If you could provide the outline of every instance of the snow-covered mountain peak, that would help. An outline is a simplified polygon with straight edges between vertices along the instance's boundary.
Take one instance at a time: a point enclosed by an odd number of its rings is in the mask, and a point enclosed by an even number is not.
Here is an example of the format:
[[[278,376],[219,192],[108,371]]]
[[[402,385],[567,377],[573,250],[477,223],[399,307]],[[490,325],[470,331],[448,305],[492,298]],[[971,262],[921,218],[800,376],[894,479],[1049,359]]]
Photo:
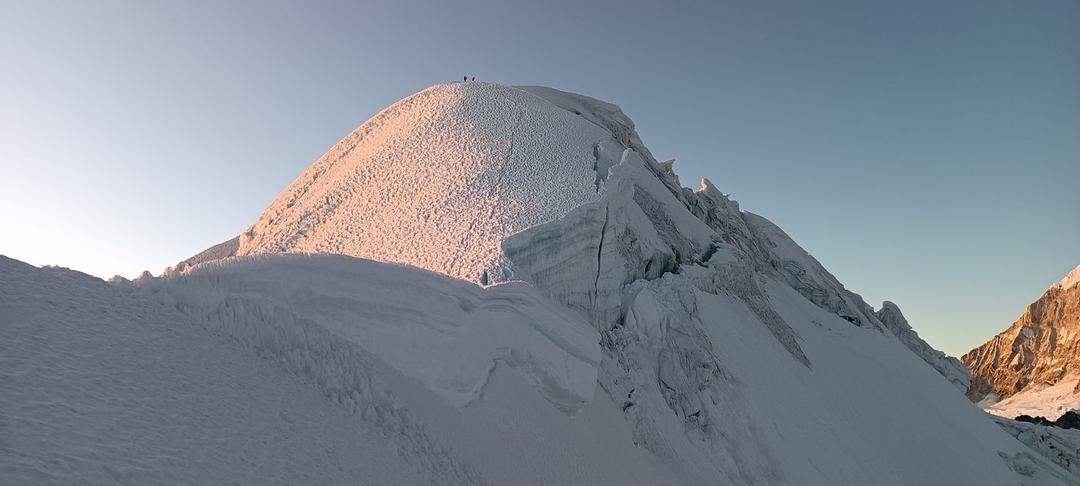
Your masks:
[[[555,300],[584,313],[600,331],[618,325],[628,308],[626,285],[640,279],[653,280],[687,265],[726,265],[728,273],[759,272],[780,279],[816,305],[860,327],[890,331],[959,387],[966,388],[966,372],[960,363],[933,350],[906,326],[888,326],[860,296],[851,292],[775,224],[747,211],[705,178],[696,192],[680,185],[671,160],[659,164],[637,134],[633,121],[616,105],[581,95],[539,86],[510,87],[491,83],[464,82],[437,85],[400,100],[359,127],[324,155],[275,200],[248,231],[185,262],[182,266],[225,257],[271,253],[333,253],[409,265],[484,284],[517,279],[531,282]],[[785,326],[779,324],[772,329],[797,360],[807,361]]]
[[[467,280],[488,282],[503,279],[500,242],[516,232],[560,218],[574,208],[601,198],[610,168],[620,162],[624,146],[638,139],[631,122],[613,105],[547,88],[530,87],[523,89],[482,82],[440,84],[399,101],[359,127],[317,161],[271,204],[250,230],[241,235],[236,255],[284,252],[326,252],[407,264]]]

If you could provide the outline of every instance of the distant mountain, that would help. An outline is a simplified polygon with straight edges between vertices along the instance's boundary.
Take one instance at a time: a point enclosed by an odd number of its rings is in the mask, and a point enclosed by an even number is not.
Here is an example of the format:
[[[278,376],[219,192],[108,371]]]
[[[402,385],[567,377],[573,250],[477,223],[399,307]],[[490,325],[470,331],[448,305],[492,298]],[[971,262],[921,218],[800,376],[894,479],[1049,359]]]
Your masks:
[[[874,310],[769,220],[743,209],[706,179],[697,190],[682,187],[671,162],[657,162],[617,105],[554,89],[469,82],[435,86],[395,103],[348,135],[291,184],[244,233],[189,259],[157,278],[107,284],[80,274],[0,259],[0,424],[0,483],[71,482],[466,484],[980,485],[1062,485],[1080,482],[1069,457],[1050,456],[1065,435],[1030,441],[1025,429],[1000,426],[963,396],[970,378],[960,362],[933,349],[915,333],[894,303]]]
[[[992,413],[1012,417],[1023,414],[1037,416],[1057,417],[1069,410],[1080,409],[1080,266],[1048,288],[1012,325],[986,343],[965,354],[961,359],[972,371],[972,381],[967,395]]]

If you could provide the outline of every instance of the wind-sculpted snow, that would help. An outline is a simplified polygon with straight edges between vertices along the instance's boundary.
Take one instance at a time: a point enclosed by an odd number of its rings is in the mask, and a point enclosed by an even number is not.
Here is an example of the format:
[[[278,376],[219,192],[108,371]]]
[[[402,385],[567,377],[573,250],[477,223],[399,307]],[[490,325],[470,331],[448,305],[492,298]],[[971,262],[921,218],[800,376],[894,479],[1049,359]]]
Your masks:
[[[0,484],[426,484],[478,484],[483,479],[391,398],[384,380],[395,379],[373,360],[308,321],[288,321],[288,315],[265,315],[235,299],[215,317],[220,324],[234,318],[237,325],[215,329],[232,338],[232,343],[193,324],[190,316],[129,285],[110,285],[93,277],[63,269],[40,269],[0,256]]]
[[[615,405],[603,393],[583,405],[577,383],[596,391],[595,367],[577,380],[575,363],[597,348],[592,328],[546,302],[521,282],[486,288],[419,270],[337,256],[284,256],[232,259],[159,278],[112,285],[74,271],[41,269],[0,257],[0,448],[0,484],[230,483],[345,484],[679,484],[679,475],[634,446]],[[465,405],[456,386],[467,371],[479,373],[479,389]],[[552,370],[539,369],[547,357],[558,361]],[[446,370],[424,368],[437,359]],[[346,333],[348,326],[368,331]]]
[[[894,303],[886,302],[881,310],[876,312],[857,294],[848,290],[812,256],[796,244],[784,231],[763,217],[740,210],[738,204],[716,189],[710,181],[704,179],[700,190],[695,193],[683,191],[688,209],[704,221],[719,234],[722,241],[732,247],[742,261],[749,262],[758,271],[778,276],[806,298],[820,307],[858,326],[887,330],[893,334],[906,346],[961,390],[966,391],[970,381],[970,373],[960,361],[933,348],[917,335]]]
[[[502,246],[515,276],[531,281],[553,298],[589,315],[602,334],[604,357],[599,378],[604,390],[618,403],[634,430],[634,442],[697,481],[748,484],[1015,484],[1017,476],[1049,484],[1069,482],[1060,470],[999,431],[955,389],[966,387],[966,374],[951,360],[919,340],[893,304],[879,314],[838,281],[773,223],[744,211],[705,180],[700,191],[672,191],[671,165],[656,168],[628,146],[619,164],[611,169],[602,198],[557,220],[521,232],[505,240]]]
[[[674,270],[683,258],[689,261],[701,258],[711,245],[712,231],[686,211],[645,168],[646,162],[630,149],[626,149],[607,180],[607,189],[600,201],[582,206],[561,219],[523,231],[504,240],[502,247],[513,276],[532,282],[555,299],[589,315],[600,330],[614,325],[621,314],[623,286],[641,278],[652,279]]]
[[[500,361],[521,372],[554,404],[563,410],[575,410],[592,400],[599,358],[598,335],[575,315],[551,303],[522,281],[485,287],[416,269],[333,255],[270,255],[256,258],[243,257],[197,266],[183,274],[143,284],[159,293],[163,299],[229,333],[244,335],[273,335],[295,323],[304,323],[363,350],[408,377],[416,379],[454,405],[465,405],[478,399],[494,366]],[[312,363],[296,364],[304,368],[318,368],[319,356],[312,356]],[[296,342],[281,341],[278,346],[307,346],[303,339]]]
[[[517,86],[517,88],[536,95],[565,110],[580,116],[610,133],[614,140],[623,147],[631,149],[646,161],[655,165],[656,161],[645,146],[635,129],[633,121],[616,105],[582,95],[541,86]]]
[[[487,83],[460,83],[435,86],[398,102],[355,130],[313,165],[269,207],[250,230],[241,235],[238,255],[284,252],[329,252],[411,265],[469,280],[504,281],[499,242],[512,234],[565,215],[574,208],[598,199],[603,189],[597,180],[595,146],[612,139],[608,131],[522,90]]]

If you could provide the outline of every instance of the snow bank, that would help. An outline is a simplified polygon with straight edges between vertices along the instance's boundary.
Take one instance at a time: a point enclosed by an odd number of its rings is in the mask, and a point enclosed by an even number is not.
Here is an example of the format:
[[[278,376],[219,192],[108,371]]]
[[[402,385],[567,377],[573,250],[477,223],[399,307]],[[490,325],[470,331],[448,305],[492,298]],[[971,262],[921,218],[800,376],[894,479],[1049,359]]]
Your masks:
[[[319,353],[311,354],[309,334],[327,332],[329,337],[361,348],[368,354],[427,387],[455,406],[463,406],[479,398],[495,365],[501,362],[519,371],[560,409],[573,411],[592,400],[599,357],[598,335],[579,317],[547,301],[525,282],[513,282],[482,288],[473,284],[417,269],[336,255],[269,255],[258,257],[241,257],[196,266],[189,271],[150,282],[145,286],[186,313],[205,320],[213,328],[252,342],[254,346],[297,362],[289,367],[317,370],[311,376],[319,381],[346,379],[348,370],[333,369]]]
[[[0,256],[0,484],[386,484],[482,484],[484,479],[393,401],[382,381],[395,378],[371,360],[312,326],[295,325],[272,332],[256,324],[232,335],[243,346],[197,327],[187,315],[128,285],[111,285],[90,276],[66,270],[41,269]],[[259,359],[249,346],[257,340],[266,359]],[[305,379],[316,372],[300,364],[321,369],[319,383]],[[345,380],[362,384],[343,394]],[[324,398],[324,394],[340,398],[347,408]],[[290,351],[289,357],[272,354],[273,349]],[[295,367],[276,366],[291,359]]]

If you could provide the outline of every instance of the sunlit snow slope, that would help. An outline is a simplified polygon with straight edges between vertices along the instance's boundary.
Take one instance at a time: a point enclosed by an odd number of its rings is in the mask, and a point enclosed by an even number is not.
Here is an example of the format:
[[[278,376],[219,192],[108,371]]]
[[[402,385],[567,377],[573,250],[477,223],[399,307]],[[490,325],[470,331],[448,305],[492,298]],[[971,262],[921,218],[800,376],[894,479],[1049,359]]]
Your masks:
[[[327,252],[408,264],[470,280],[501,278],[499,241],[519,231],[561,217],[577,206],[598,199],[607,170],[595,170],[613,156],[616,162],[623,149],[610,142],[611,136],[601,128],[524,91],[485,83],[459,83],[434,86],[394,104],[347,136],[303,174],[265,212],[239,242],[238,255],[278,252]]]

